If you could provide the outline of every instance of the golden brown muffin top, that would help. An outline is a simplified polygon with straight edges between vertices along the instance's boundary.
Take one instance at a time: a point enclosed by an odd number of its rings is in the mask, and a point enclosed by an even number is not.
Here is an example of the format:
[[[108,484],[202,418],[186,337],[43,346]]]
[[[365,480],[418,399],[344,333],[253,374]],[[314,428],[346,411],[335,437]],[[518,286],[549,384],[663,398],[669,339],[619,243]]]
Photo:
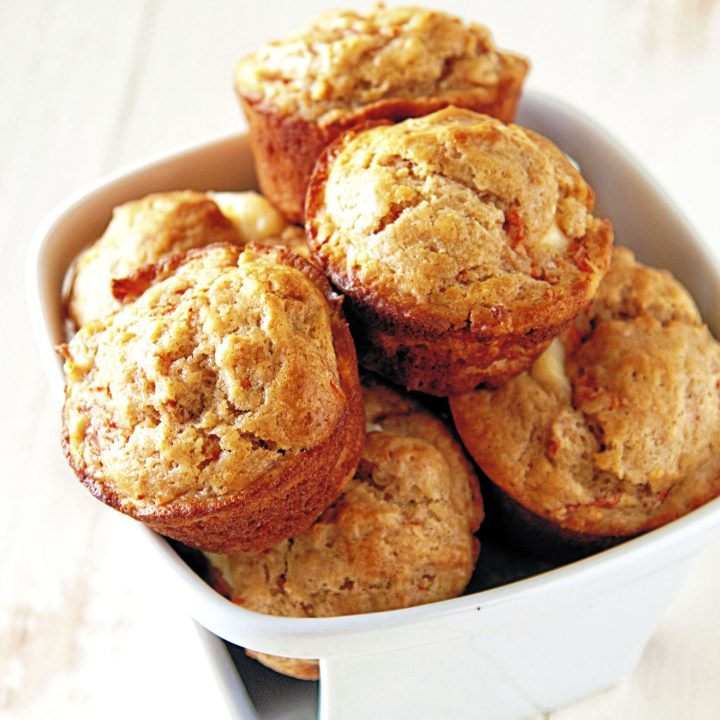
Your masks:
[[[655,270],[636,263],[630,250],[615,247],[611,267],[590,307],[532,369],[493,392],[477,391],[451,400],[453,415],[466,445],[489,476],[532,511],[583,532],[626,535],[661,524],[711,497],[718,482],[717,456],[720,450],[720,347],[704,326],[690,296],[668,272]]]
[[[152,194],[141,199],[129,202],[115,208],[111,222],[100,239],[81,253],[75,262],[73,282],[68,302],[68,313],[77,327],[81,327],[91,321],[100,319],[121,307],[112,294],[112,279],[128,275],[141,266],[155,262],[163,256],[216,242],[240,243],[242,239],[233,224],[205,194],[193,190]]]
[[[282,40],[269,43],[236,65],[235,85],[243,95],[257,98],[286,114],[298,114],[304,119],[330,123],[347,111],[391,98],[420,98],[442,96],[450,102],[471,92],[494,96],[506,62],[528,64],[523,59],[497,51],[487,28],[474,23],[466,24],[460,19],[441,12],[415,7],[388,8],[378,5],[365,14],[350,10],[332,10],[318,15],[302,28]]]
[[[66,396],[64,411],[66,454],[79,476],[90,479],[119,504],[161,506],[191,498],[220,498],[241,490],[285,458],[320,444],[333,431],[346,403],[340,387],[331,326],[331,306],[323,291],[330,289],[312,278],[313,267],[285,251],[222,244],[195,250],[157,267],[154,276],[146,270],[121,287],[127,292],[141,293],[137,299],[109,317],[85,325],[61,351],[65,358]],[[308,266],[311,276],[285,262],[288,256],[297,267]]]
[[[653,317],[664,325],[675,320],[698,326],[702,321],[694,301],[688,292],[667,270],[648,267],[636,261],[633,252],[623,247],[614,247],[612,255],[611,269],[601,283],[593,300],[586,310],[576,320],[576,327],[583,337],[591,332],[588,322],[594,324],[611,320],[630,319],[646,315]]]
[[[284,217],[261,195],[254,191],[206,193],[187,190],[152,194],[116,207],[111,221],[101,238],[79,255],[75,263],[73,280],[68,302],[68,312],[76,327],[101,318],[121,307],[112,294],[112,281],[129,275],[139,268],[172,254],[218,242],[242,243],[255,242],[284,245],[307,256],[304,233],[289,225]]]
[[[315,617],[343,615],[407,607],[457,596],[468,582],[474,565],[473,533],[483,517],[476,477],[462,450],[443,423],[414,402],[373,381],[365,383],[364,394],[368,432],[365,450],[355,475],[342,496],[306,531],[265,552],[207,556],[229,586],[233,601],[250,609],[275,615]]]
[[[483,332],[485,326],[504,325],[506,331],[522,332],[580,296],[584,304],[596,289],[609,261],[611,234],[609,224],[592,217],[593,193],[573,166],[553,144],[530,131],[465,109],[447,108],[429,116],[342,135],[317,164],[308,197],[307,222],[310,248],[342,290],[362,301],[391,304],[402,313],[422,315],[441,328],[470,328]]]

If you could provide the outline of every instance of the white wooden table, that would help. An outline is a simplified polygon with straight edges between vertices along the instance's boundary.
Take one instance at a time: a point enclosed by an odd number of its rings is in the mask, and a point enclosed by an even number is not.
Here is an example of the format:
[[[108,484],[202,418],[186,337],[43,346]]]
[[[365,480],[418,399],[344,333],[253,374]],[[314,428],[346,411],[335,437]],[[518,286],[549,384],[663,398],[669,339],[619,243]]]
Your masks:
[[[59,409],[48,393],[30,333],[24,300],[23,263],[31,232],[55,203],[84,183],[127,162],[243,126],[231,89],[232,62],[262,41],[279,36],[328,3],[155,0],[1,0],[0,7],[0,263],[2,303],[0,458],[0,716],[18,718],[229,717],[188,618],[159,594],[143,543],[129,520],[104,508],[79,486],[63,462],[59,446]],[[528,86],[567,100],[593,116],[645,163],[707,240],[720,251],[720,219],[717,196],[720,183],[720,2],[712,0],[598,0],[594,2],[497,0],[493,3],[446,2],[445,9],[489,24],[500,45],[526,53],[534,63]],[[637,671],[620,688],[551,715],[554,720],[596,720],[613,718],[702,720],[720,716],[720,546],[706,549],[646,650]]]

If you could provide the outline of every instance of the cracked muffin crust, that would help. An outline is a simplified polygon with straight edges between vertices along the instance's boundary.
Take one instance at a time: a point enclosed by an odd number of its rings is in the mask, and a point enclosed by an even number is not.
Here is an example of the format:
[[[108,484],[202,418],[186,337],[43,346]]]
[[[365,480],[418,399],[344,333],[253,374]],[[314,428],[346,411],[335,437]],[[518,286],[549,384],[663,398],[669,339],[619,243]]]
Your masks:
[[[304,532],[264,552],[207,556],[219,575],[218,589],[246,608],[270,614],[297,617],[327,617],[408,607],[458,596],[470,579],[479,548],[473,535],[482,521],[483,511],[477,478],[460,445],[441,421],[411,399],[378,382],[375,378],[365,377],[363,390],[368,436],[356,474],[342,495]],[[317,677],[317,664],[251,652],[252,656],[279,671],[299,677]]]
[[[325,150],[315,168],[307,197],[307,227],[310,250],[345,296],[352,327],[356,328],[361,363],[410,389],[441,395],[465,392],[481,383],[498,384],[521,372],[591,299],[608,266],[612,241],[611,223],[592,217],[594,194],[569,161],[552,143],[529,130],[463,109],[447,108],[430,115],[396,124],[348,131]]]
[[[530,370],[495,391],[481,390],[451,399],[452,414],[466,447],[512,508],[544,536],[579,545],[631,536],[669,522],[720,494],[720,347],[703,324],[691,297],[669,273],[638,264],[629,250],[616,247],[610,269],[591,304]]]
[[[508,122],[512,120],[528,65],[523,57],[497,49],[487,28],[441,12],[415,7],[386,8],[380,4],[365,14],[349,10],[334,10],[320,14],[303,27],[283,40],[268,43],[254,54],[239,61],[235,71],[235,87],[248,120],[258,174],[263,192],[293,221],[302,222],[306,187],[315,161],[321,150],[344,130],[368,119],[398,120],[423,115],[452,104],[493,115]]]
[[[81,253],[75,261],[72,286],[68,297],[67,310],[77,329],[93,320],[99,320],[117,310],[121,305],[112,295],[112,279],[129,275],[139,267],[157,262],[161,257],[218,242],[242,243],[242,238],[231,221],[206,194],[188,190],[184,191],[152,194],[116,207],[111,221],[100,239]]]
[[[93,320],[98,320],[119,309],[120,304],[113,295],[112,284],[115,279],[126,277],[140,268],[169,256],[214,243],[227,242],[240,245],[251,242],[286,246],[302,255],[308,255],[304,233],[292,225],[261,195],[253,191],[208,193],[186,190],[152,194],[116,207],[111,221],[100,239],[80,253],[74,264],[72,282],[67,301],[68,314],[76,329]]]
[[[304,529],[336,498],[355,469],[365,435],[354,347],[337,298],[316,267],[285,249],[221,244],[195,250],[143,269],[116,284],[117,297],[134,300],[113,315],[85,326],[60,350],[65,359],[66,397],[63,413],[63,443],[66,456],[79,478],[97,498],[169,536],[200,549],[222,552],[266,548]]]

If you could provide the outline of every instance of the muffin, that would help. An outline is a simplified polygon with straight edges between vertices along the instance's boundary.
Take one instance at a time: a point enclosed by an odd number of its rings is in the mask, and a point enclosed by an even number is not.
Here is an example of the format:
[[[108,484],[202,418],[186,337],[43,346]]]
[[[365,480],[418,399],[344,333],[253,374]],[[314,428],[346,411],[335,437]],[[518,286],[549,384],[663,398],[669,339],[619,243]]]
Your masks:
[[[304,235],[294,228],[289,231],[287,221],[265,198],[254,192],[203,193],[188,190],[152,194],[116,207],[112,219],[101,238],[79,255],[74,265],[72,283],[67,302],[68,315],[76,328],[115,312],[120,306],[112,291],[112,280],[130,275],[139,268],[176,253],[218,242],[241,244],[249,242],[278,243],[302,250],[306,245]]]
[[[78,328],[94,320],[99,320],[121,307],[112,294],[112,280],[130,274],[138,268],[157,261],[166,255],[217,242],[241,243],[242,239],[234,225],[205,194],[192,191],[153,194],[115,207],[112,219],[102,237],[80,254],[74,264],[73,279],[67,302],[68,315]]]
[[[248,121],[257,173],[262,191],[293,222],[303,221],[305,191],[315,162],[321,150],[343,131],[364,121],[380,119],[399,120],[426,114],[452,104],[492,115],[508,122],[512,120],[529,63],[523,58],[497,49],[487,28],[437,11],[415,7],[387,8],[380,4],[365,14],[342,9],[323,13],[283,40],[269,43],[236,65],[235,88]]]
[[[480,390],[450,399],[455,424],[467,448],[496,487],[516,531],[524,533],[537,551],[559,547],[598,548],[665,524],[720,494],[720,347],[703,324],[691,298],[669,273],[639,265],[629,249],[615,248],[610,269],[591,305],[528,371],[495,391]]]
[[[307,233],[311,251],[344,297],[363,365],[408,388],[436,395],[462,394],[480,384],[497,385],[523,371],[590,301],[609,264],[612,241],[611,223],[592,217],[594,193],[562,152],[546,139],[526,129],[463,109],[447,108],[433,114],[395,124],[348,131],[325,150],[315,167],[307,197]]]
[[[103,502],[188,545],[215,552],[263,549],[307,528],[340,493],[356,468],[364,438],[363,413],[354,348],[339,302],[316,267],[285,249],[219,244],[176,255],[117,283],[128,304],[104,319],[87,324],[60,350],[65,360],[66,395],[63,412],[63,447],[70,465],[87,488]]]
[[[444,424],[421,406],[371,378],[365,378],[363,391],[368,432],[366,445],[354,477],[338,500],[306,531],[264,552],[207,556],[218,575],[218,589],[240,605],[259,612],[292,617],[325,617],[403,608],[459,596],[471,577],[479,546],[473,535],[482,521],[483,513],[477,478],[463,451]],[[283,658],[250,651],[261,662],[283,673],[307,679],[317,678],[317,662]]]

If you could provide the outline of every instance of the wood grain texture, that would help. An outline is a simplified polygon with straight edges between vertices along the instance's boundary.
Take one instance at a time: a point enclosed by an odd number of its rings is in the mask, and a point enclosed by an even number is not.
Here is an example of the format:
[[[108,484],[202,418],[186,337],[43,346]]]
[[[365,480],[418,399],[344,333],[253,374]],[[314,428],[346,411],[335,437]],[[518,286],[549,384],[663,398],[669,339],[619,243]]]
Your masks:
[[[0,6],[0,271],[5,343],[0,358],[2,382],[0,517],[0,717],[18,718],[228,717],[184,610],[167,602],[155,586],[153,564],[132,522],[102,507],[80,488],[65,465],[58,446],[59,410],[48,391],[35,350],[24,305],[23,262],[31,233],[54,204],[86,182],[125,163],[244,125],[231,88],[233,61],[265,40],[282,35],[312,12],[335,3],[314,1],[291,5],[275,0],[260,3],[175,0],[71,0],[5,0]],[[715,197],[720,183],[720,135],[715,128],[720,112],[717,73],[720,63],[720,3],[697,0],[604,0],[593,3],[552,0],[537,4],[513,0],[483,5],[457,0],[442,4],[447,10],[489,24],[501,46],[524,52],[533,62],[529,88],[550,92],[587,111],[639,157],[719,253],[720,223]],[[704,720],[716,716],[720,700],[720,575],[720,542],[703,552],[631,677],[619,688],[549,716],[554,720],[597,720],[609,718]]]

